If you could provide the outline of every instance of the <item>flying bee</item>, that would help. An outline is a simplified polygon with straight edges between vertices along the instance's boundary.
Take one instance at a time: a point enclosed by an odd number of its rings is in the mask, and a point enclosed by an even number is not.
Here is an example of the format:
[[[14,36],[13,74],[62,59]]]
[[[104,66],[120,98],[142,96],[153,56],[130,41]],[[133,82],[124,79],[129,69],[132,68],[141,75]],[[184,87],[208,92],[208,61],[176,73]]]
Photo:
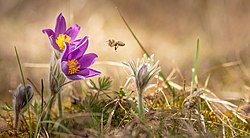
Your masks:
[[[119,46],[125,46],[125,43],[121,41],[116,41],[112,39],[111,39],[107,41],[109,46],[111,47],[115,47],[115,52],[117,50]]]

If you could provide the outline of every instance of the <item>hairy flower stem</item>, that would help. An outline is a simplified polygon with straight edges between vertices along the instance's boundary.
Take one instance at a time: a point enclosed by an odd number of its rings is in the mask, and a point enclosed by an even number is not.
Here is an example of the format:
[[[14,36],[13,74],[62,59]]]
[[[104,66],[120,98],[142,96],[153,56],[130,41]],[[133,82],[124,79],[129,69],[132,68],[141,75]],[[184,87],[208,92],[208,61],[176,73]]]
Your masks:
[[[59,91],[57,95],[58,97],[58,105],[59,117],[62,118],[62,108],[61,97],[61,93]]]
[[[19,119],[19,112],[20,114],[19,110],[18,113],[16,110],[15,114],[14,125],[14,129],[15,127],[16,131],[18,131],[18,127]]]
[[[58,102],[58,106],[59,118],[62,118],[62,107],[61,96],[61,92],[58,92],[57,96],[58,100],[57,98]],[[60,126],[58,129],[58,132],[61,132],[62,130]]]
[[[138,104],[138,112],[139,118],[143,121],[145,116],[144,112],[144,108],[143,105],[144,107],[143,100],[143,90],[139,89],[137,89],[137,96],[138,100],[137,98]]]
[[[47,110],[44,121],[46,121],[50,120],[51,109],[54,101],[55,99],[55,95],[51,95],[49,99],[47,109],[45,110]],[[45,129],[48,130],[48,122],[45,126]]]

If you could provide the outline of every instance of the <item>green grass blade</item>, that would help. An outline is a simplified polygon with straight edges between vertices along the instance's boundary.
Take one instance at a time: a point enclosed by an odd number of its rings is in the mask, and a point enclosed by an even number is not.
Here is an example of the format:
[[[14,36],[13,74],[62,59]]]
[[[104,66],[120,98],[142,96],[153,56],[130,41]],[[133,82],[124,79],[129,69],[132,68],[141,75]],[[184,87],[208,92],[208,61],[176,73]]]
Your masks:
[[[117,9],[119,14],[126,26],[129,30],[130,32],[133,36],[142,50],[147,56],[148,57],[150,57],[150,55],[143,46],[140,42],[138,38],[136,36],[131,28],[121,13],[117,7]],[[175,94],[175,93],[172,87],[169,83],[162,71],[159,72],[160,77],[162,77],[165,83],[168,87],[169,89],[173,94],[174,96]]]
[[[126,25],[130,32],[133,36],[139,45],[140,47],[147,56],[147,57],[151,56],[149,54],[140,42],[130,27],[125,19],[121,13],[117,7],[117,9],[119,14],[125,24]]]
[[[210,79],[211,74],[209,74],[206,79],[204,87],[204,91],[206,91],[208,84],[208,83]],[[205,110],[205,103],[204,99],[201,99],[201,110]]]
[[[195,79],[197,76],[198,61],[199,55],[199,39],[197,39],[197,44],[196,48],[195,59],[193,71],[192,77],[191,88],[192,88],[191,90],[192,94],[194,91]]]
[[[208,85],[208,83],[210,79],[211,74],[210,72],[206,79],[204,87],[205,92]]]
[[[22,84],[23,82],[24,89],[26,89],[26,83],[25,82],[24,75],[21,64],[17,49],[18,48],[14,47],[17,60],[18,64],[22,79]],[[28,94],[26,94],[27,107],[29,122],[29,132],[31,138],[32,136],[32,132],[31,121],[30,110],[29,105]]]
[[[56,125],[63,129],[63,130],[69,134],[72,134],[70,130],[65,126],[59,123],[53,121],[47,120],[40,122],[44,124],[51,124]]]
[[[17,49],[18,48],[14,47],[16,56],[18,63],[19,69],[21,74],[23,86],[25,87],[26,86],[23,72],[21,65],[20,59],[18,54]]]

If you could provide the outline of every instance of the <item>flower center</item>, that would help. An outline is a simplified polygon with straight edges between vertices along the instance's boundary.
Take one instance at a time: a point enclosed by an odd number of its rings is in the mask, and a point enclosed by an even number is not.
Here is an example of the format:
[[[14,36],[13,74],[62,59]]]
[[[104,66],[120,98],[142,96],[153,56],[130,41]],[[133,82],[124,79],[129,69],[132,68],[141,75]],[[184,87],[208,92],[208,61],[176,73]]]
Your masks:
[[[71,75],[76,73],[79,72],[80,65],[76,65],[78,64],[78,61],[75,59],[71,60],[68,60],[67,64],[69,68],[68,73],[69,74]]]
[[[59,47],[59,48],[62,52],[63,49],[64,51],[65,45],[64,43],[66,42],[70,42],[71,38],[72,37],[68,37],[70,36],[63,34],[61,34],[57,37],[56,42]]]

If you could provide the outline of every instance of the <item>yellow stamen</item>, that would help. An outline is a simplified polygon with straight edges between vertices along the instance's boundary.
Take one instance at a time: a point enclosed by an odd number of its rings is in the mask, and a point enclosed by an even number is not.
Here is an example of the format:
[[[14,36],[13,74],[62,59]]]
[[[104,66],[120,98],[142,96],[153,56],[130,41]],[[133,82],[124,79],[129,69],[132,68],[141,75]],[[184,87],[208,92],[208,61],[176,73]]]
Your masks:
[[[79,72],[80,65],[77,66],[78,62],[76,59],[72,59],[74,60],[68,60],[67,64],[69,68],[68,73],[69,74],[71,75],[76,73]]]
[[[71,38],[72,37],[68,37],[70,36],[64,34],[60,34],[57,38],[56,41],[57,45],[58,45],[60,50],[64,50],[65,46],[64,42],[65,43],[66,42],[70,42]]]

